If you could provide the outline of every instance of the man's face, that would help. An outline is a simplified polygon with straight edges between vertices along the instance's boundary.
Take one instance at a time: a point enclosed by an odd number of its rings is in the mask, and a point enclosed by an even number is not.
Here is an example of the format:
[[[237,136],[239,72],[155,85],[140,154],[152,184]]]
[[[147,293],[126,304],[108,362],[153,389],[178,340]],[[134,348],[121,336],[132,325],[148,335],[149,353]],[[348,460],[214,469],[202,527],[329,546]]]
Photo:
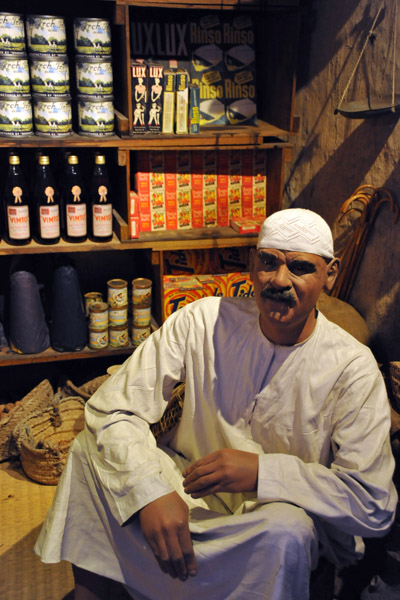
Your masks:
[[[310,321],[315,319],[314,309],[319,295],[323,288],[331,289],[337,274],[338,261],[334,260],[327,264],[323,258],[317,255],[305,252],[295,251],[287,251],[263,248],[251,251],[251,276],[254,286],[255,297],[260,313],[260,323],[264,334],[273,339],[272,332],[278,328],[302,331]]]

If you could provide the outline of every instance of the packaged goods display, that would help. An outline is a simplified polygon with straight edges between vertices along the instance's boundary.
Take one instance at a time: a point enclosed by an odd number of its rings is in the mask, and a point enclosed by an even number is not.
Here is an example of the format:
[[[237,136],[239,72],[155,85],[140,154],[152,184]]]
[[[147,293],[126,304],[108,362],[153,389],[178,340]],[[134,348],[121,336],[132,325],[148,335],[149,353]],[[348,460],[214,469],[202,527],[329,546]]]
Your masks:
[[[79,168],[79,160],[77,155],[69,155],[67,161],[66,169],[61,180],[60,192],[61,196],[61,229],[62,236],[67,242],[77,243],[85,241],[87,237],[87,202],[86,193]]]
[[[114,135],[114,108],[111,45],[111,29],[109,21],[99,18],[76,18],[73,23],[74,45],[75,54],[72,58],[76,72],[76,86],[71,90],[68,52],[72,56],[72,48],[68,48],[68,35],[65,18],[53,15],[23,15],[8,13],[0,13],[0,135],[16,137],[35,134],[39,136],[58,138],[70,136],[75,128],[80,135],[95,137]],[[73,124],[74,112],[78,113]]]
[[[21,169],[19,156],[15,155],[9,155],[9,167],[5,183],[3,197],[3,208],[4,238],[7,243],[14,245],[24,245],[30,242],[31,238],[30,221],[31,205],[29,192],[27,184]]]
[[[228,126],[253,125],[257,123],[256,93],[255,38],[253,18],[251,14],[230,15],[225,12],[212,11],[212,13],[204,13],[196,19],[176,13],[172,16],[164,13],[155,20],[148,16],[135,15],[131,23],[131,57],[133,62],[151,59],[160,62],[165,66],[164,77],[168,77],[168,69],[175,71],[175,133],[198,133],[201,127],[220,125]],[[168,126],[162,129],[164,133],[172,133],[170,120]],[[164,88],[172,82],[170,81],[161,82]]]
[[[98,242],[107,242],[111,240],[113,235],[112,226],[112,196],[109,177],[106,165],[106,160],[104,155],[96,155],[95,160],[95,165],[91,182],[90,193],[90,236],[93,241]]]
[[[59,196],[51,169],[49,156],[45,155],[40,155],[38,159],[33,199],[34,204],[33,213],[33,225],[34,237],[37,242],[41,244],[56,244],[60,238],[60,209]]]
[[[181,230],[179,229],[228,227],[242,218],[256,220],[266,216],[267,190],[267,175],[266,152],[258,149],[237,150],[151,151],[138,155],[134,177],[135,190],[131,192],[131,221],[136,225],[139,220],[139,231]],[[137,237],[136,227],[132,237]]]
[[[9,163],[8,170],[5,174],[5,182],[0,191],[0,201],[2,217],[2,237],[6,243],[13,245],[28,244],[32,237],[38,244],[57,244],[60,238],[70,243],[76,244],[85,242],[89,236],[95,242],[106,242],[112,239],[113,231],[113,215],[110,183],[105,161],[105,156],[96,154],[94,158],[94,171],[90,172],[93,158],[85,161],[83,175],[81,169],[79,156],[74,153],[65,152],[61,162],[56,155],[55,160],[45,153],[28,159],[25,154],[22,165],[19,156],[12,152],[8,158]],[[32,177],[31,169],[35,164],[35,172]],[[31,184],[28,189],[27,178]]]
[[[254,297],[254,288],[248,272],[233,272],[231,273],[211,275],[189,275],[173,276],[165,275],[163,278],[163,319],[165,320],[169,315],[178,310],[187,304],[201,298],[208,296],[241,297]]]

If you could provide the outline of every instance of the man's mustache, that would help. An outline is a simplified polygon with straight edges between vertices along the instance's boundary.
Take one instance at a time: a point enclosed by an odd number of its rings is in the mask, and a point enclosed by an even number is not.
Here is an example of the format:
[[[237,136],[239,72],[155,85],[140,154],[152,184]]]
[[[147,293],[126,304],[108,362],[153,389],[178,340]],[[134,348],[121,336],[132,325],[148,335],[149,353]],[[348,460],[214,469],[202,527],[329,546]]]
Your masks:
[[[295,298],[293,294],[290,290],[279,290],[275,288],[271,287],[267,287],[260,292],[260,296],[265,299],[270,299],[279,302],[283,302],[289,304],[295,303]]]

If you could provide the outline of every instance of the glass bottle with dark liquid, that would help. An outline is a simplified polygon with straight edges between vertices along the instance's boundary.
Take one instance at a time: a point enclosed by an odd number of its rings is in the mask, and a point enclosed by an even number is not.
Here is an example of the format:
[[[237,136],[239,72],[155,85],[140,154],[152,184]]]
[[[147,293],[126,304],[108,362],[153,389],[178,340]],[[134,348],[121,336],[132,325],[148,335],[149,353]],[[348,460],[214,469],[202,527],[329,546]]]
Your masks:
[[[112,202],[109,178],[105,162],[105,155],[96,155],[95,160],[95,166],[92,178],[90,192],[91,212],[91,232],[90,236],[93,242],[106,242],[111,241],[113,235],[112,222]]]
[[[14,245],[26,245],[31,241],[30,218],[30,199],[27,185],[21,169],[19,156],[15,155],[9,155],[9,167],[4,189],[3,199],[4,231],[4,240],[8,243]]]
[[[48,155],[41,155],[38,159],[38,169],[34,188],[35,218],[36,227],[35,234],[36,241],[40,244],[57,244],[60,238],[60,210],[59,199],[50,165],[50,160]]]
[[[62,178],[61,189],[61,231],[63,239],[69,242],[76,243],[85,241],[87,237],[87,207],[83,182],[80,174],[78,157],[75,155],[69,155],[67,161],[67,166]]]

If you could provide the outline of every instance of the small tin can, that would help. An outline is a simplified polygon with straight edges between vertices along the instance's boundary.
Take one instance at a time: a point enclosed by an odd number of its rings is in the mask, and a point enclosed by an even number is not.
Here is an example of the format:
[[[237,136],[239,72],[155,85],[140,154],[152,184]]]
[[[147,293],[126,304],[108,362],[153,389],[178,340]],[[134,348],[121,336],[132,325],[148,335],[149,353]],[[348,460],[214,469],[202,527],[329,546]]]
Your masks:
[[[113,92],[113,79],[112,62],[111,57],[107,56],[100,57],[84,56],[76,56],[76,77],[78,94],[86,96],[112,96]]]
[[[108,326],[108,305],[104,302],[97,302],[90,305],[89,310],[89,327],[93,329],[103,329]]]
[[[69,94],[70,86],[68,59],[66,55],[50,56],[35,54],[30,54],[30,73],[32,92],[36,94],[48,96],[63,95]]]
[[[149,337],[151,333],[151,329],[150,325],[146,326],[139,326],[133,325],[132,328],[132,341],[134,346],[136,347],[140,345],[145,339]]]
[[[113,347],[123,347],[127,346],[129,342],[128,324],[127,322],[121,325],[113,326],[109,326],[109,345]]]
[[[133,324],[137,326],[143,326],[141,327],[147,326],[150,324],[151,316],[151,306],[144,308],[134,308],[132,317],[133,319]]]
[[[25,33],[24,20],[23,15],[14,13],[0,12],[0,52],[4,54],[7,53],[26,53]]]
[[[77,54],[88,55],[111,55],[111,30],[109,21],[99,18],[74,18],[74,38],[75,50]]]
[[[102,329],[95,329],[89,328],[89,347],[95,349],[102,349],[108,347],[108,327]]]
[[[85,313],[86,317],[89,317],[89,309],[91,305],[96,303],[103,302],[103,297],[101,293],[99,292],[89,292],[84,295],[85,307]]]
[[[77,95],[78,105],[78,125],[80,134],[95,137],[102,137],[109,136],[114,134],[114,111],[113,96],[107,96],[101,97],[97,96]]]
[[[72,119],[71,100],[70,96],[54,97],[40,95],[33,96],[33,109],[35,129],[37,134],[48,137],[66,137],[72,134]]]
[[[108,288],[108,303],[109,307],[113,308],[117,308],[128,305],[127,281],[120,279],[112,279],[107,282]]]
[[[27,136],[33,133],[32,107],[30,98],[19,97],[19,96],[0,95],[0,135],[15,137]]]
[[[30,81],[27,55],[20,53],[12,53],[5,55],[0,55],[0,94],[8,94],[18,96],[30,97]]]
[[[145,278],[135,278],[132,282],[132,295],[133,307],[146,307],[151,306],[152,280]]]
[[[64,18],[50,15],[28,15],[26,18],[26,30],[28,51],[31,53],[38,53],[54,55],[61,54],[66,54],[67,50],[66,32]]]
[[[122,325],[127,322],[128,316],[128,307],[126,304],[125,306],[113,307],[109,307],[108,315],[109,317],[109,326],[118,326]]]

